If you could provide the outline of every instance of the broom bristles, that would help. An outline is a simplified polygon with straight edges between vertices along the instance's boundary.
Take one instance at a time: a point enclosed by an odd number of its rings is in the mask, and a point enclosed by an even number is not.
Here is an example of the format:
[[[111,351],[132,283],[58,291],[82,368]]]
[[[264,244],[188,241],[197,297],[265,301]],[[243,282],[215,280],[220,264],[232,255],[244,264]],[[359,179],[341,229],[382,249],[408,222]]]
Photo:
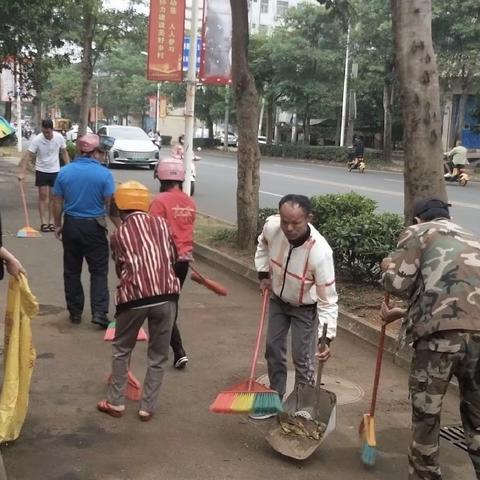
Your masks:
[[[374,418],[368,414],[364,414],[363,419],[360,425],[359,431],[361,440],[361,459],[364,464],[368,466],[374,466],[376,459],[376,442],[375,427]]]
[[[31,227],[24,227],[17,232],[16,237],[19,238],[36,238],[41,237],[41,233]]]
[[[259,414],[270,413],[274,413],[282,411],[282,406],[280,398],[277,392],[268,388],[257,382],[247,381],[232,387],[228,390],[219,393],[214,401],[209,408],[212,413],[241,414],[247,414],[254,413]]]

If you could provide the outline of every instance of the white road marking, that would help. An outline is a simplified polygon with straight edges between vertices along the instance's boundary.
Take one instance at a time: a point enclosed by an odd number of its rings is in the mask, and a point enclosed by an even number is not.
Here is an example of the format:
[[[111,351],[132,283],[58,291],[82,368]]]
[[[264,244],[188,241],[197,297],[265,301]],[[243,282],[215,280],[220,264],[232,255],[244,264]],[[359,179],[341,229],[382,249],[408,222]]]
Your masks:
[[[356,185],[333,181],[324,180],[301,176],[281,173],[263,169],[261,169],[261,173],[283,178],[294,180],[301,180],[307,182],[338,187],[345,189],[349,189],[359,191],[363,191],[399,197],[404,197],[404,192],[395,192],[395,191],[369,187],[363,186],[356,184]],[[455,206],[480,210],[480,205],[465,202],[449,201],[454,206]],[[207,161],[203,161],[203,164],[214,166],[217,168],[236,169],[236,166],[225,165],[221,165],[217,163],[212,163]],[[269,192],[260,192],[262,193],[269,194],[281,197],[283,195],[273,194]],[[389,181],[396,181],[392,179]]]
[[[405,182],[402,180],[390,179],[385,178],[382,180],[389,182],[403,183],[402,184]]]
[[[264,195],[269,195],[277,197],[282,197],[285,195],[282,195],[270,192],[259,190],[259,193],[266,194]]]

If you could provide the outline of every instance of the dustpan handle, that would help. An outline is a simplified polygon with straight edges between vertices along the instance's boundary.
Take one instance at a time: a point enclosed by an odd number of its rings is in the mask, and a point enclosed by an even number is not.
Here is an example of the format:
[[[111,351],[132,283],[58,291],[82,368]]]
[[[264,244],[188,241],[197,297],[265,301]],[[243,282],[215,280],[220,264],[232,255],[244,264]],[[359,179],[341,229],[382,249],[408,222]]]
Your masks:
[[[26,224],[27,227],[30,227],[30,224],[28,212],[26,201],[25,191],[24,190],[23,181],[19,179],[19,183],[21,196],[24,212]]]
[[[379,383],[383,356],[385,338],[386,330],[386,323],[382,321],[382,325],[380,333],[377,354],[375,373],[370,411],[370,416],[374,416],[376,406],[376,402]],[[389,294],[385,293],[384,297],[384,301],[388,307],[389,304]]]
[[[315,388],[316,396],[315,394],[314,414],[314,418],[318,418],[320,407],[320,398],[321,382],[324,364],[326,362],[319,362],[317,370],[317,375],[316,379]],[[327,334],[328,324],[324,323],[322,330],[322,335],[320,340],[319,351],[321,354],[325,350]]]
[[[255,348],[252,360],[251,369],[249,379],[248,388],[250,389],[255,379],[255,370],[258,357],[260,349],[262,336],[264,328],[265,321],[267,309],[268,304],[270,295],[270,289],[263,289],[263,298],[261,315],[257,333],[256,342]]]

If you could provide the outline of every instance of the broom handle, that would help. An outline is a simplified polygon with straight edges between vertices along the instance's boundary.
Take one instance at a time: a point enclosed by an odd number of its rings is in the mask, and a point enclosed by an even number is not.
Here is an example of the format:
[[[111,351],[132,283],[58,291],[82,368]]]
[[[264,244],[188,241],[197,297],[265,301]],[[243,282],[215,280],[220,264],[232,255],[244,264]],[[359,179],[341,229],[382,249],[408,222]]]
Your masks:
[[[30,227],[30,224],[28,212],[26,201],[26,198],[23,185],[23,181],[19,181],[21,196],[24,212],[26,224],[27,227]]]
[[[203,280],[205,279],[201,273],[200,275],[200,272],[193,267],[191,261],[189,265],[190,270],[196,274]]]
[[[258,359],[265,320],[266,314],[269,298],[270,289],[264,289],[263,293],[263,297],[262,310],[258,330],[256,340],[256,344],[253,356],[252,361],[251,369],[248,384],[248,390],[250,390],[254,381],[256,364]]]
[[[377,354],[375,374],[373,388],[372,398],[370,410],[370,416],[373,417],[375,412],[376,402],[382,362],[386,330],[386,323],[382,322],[382,325],[380,334]],[[384,301],[388,307],[389,301],[389,294],[385,292]]]

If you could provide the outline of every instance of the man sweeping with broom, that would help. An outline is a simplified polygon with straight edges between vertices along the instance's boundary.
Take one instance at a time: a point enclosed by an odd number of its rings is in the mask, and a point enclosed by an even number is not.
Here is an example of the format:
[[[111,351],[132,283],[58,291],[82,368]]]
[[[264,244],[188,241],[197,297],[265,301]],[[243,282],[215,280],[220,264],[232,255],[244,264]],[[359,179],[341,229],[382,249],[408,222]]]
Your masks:
[[[450,221],[449,205],[437,198],[427,198],[416,203],[414,210],[416,225],[409,226],[401,235],[396,251],[382,262],[384,289],[389,292],[409,299],[408,311],[383,304],[381,314],[384,321],[389,322],[405,316],[407,340],[413,343],[414,352],[409,382],[413,413],[412,418],[413,438],[409,451],[409,480],[441,480],[442,476],[439,464],[439,439],[442,402],[453,375],[457,377],[460,389],[460,409],[465,435],[465,440],[476,474],[476,478],[480,479],[480,300],[480,239]]]
[[[148,366],[138,413],[140,420],[149,421],[154,414],[164,374],[164,369],[167,361],[171,334],[180,288],[180,283],[173,269],[173,264],[176,260],[176,253],[174,243],[165,220],[148,214],[150,203],[150,191],[143,185],[132,180],[119,185],[114,199],[123,223],[111,236],[111,247],[119,282],[116,294],[116,330],[113,347],[112,375],[108,390],[107,399],[98,402],[97,409],[116,418],[122,416],[125,410],[124,395],[128,379],[128,370],[130,355],[136,343],[138,333],[144,321],[148,320],[149,337],[148,350]]]
[[[269,320],[266,338],[266,356],[270,386],[283,397],[286,390],[287,368],[286,356],[288,330],[292,330],[292,355],[295,368],[295,384],[315,384],[314,363],[314,353],[321,333],[316,332],[317,323],[328,325],[326,348],[321,352],[316,352],[316,357],[323,362],[330,357],[330,343],[335,337],[338,311],[332,250],[325,239],[310,223],[312,217],[310,200],[302,195],[288,194],[279,201],[279,215],[274,215],[268,218],[259,237],[255,258],[255,263],[262,291],[268,290],[272,292],[269,304]],[[255,419],[266,419],[276,414],[251,415]]]

